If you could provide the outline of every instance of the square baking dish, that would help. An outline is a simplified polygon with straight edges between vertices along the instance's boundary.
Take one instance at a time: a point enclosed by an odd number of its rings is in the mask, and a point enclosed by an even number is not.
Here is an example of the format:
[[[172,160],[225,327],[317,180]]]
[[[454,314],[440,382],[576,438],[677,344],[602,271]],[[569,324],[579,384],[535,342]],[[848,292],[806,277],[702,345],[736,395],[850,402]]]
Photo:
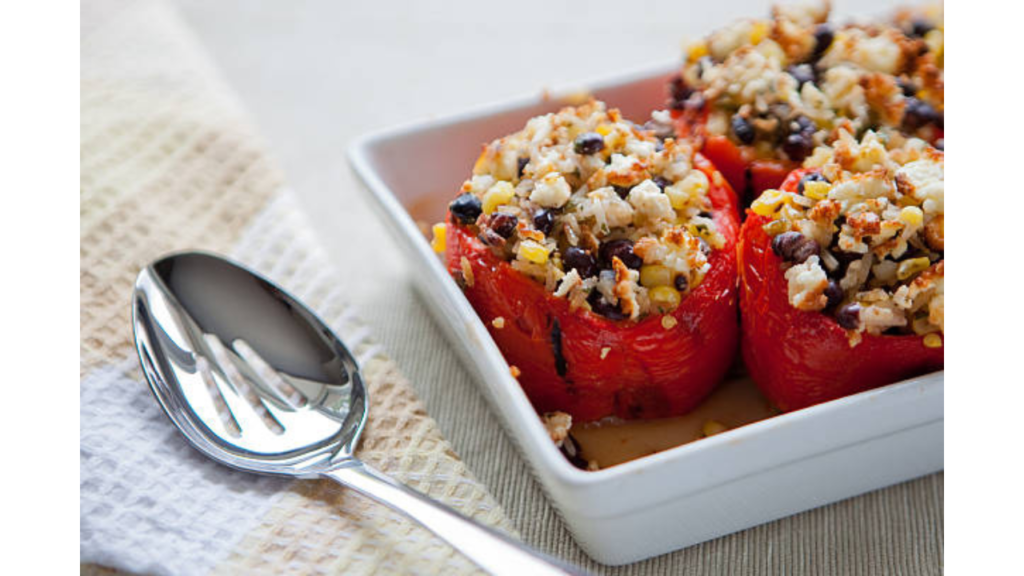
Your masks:
[[[366,135],[351,146],[348,156],[375,209],[407,258],[411,277],[429,305],[431,312],[472,373],[578,543],[598,562],[614,565],[634,562],[943,469],[943,372],[934,373],[736,428],[714,436],[594,472],[578,470],[556,448],[488,332],[429,244],[420,224],[442,221],[446,206],[469,173],[483,144],[520,128],[529,117],[556,110],[581,91],[577,88],[521,98],[457,115]],[[586,85],[590,93],[641,123],[665,102],[665,84],[677,65],[668,63]]]

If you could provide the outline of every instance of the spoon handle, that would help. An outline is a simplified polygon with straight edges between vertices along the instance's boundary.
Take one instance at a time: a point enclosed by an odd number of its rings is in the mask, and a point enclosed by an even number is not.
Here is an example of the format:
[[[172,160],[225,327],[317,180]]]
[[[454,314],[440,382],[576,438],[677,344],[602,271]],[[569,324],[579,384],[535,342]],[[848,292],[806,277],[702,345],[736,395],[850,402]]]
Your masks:
[[[483,526],[451,509],[396,481],[357,459],[345,460],[341,467],[322,474],[402,513],[419,523],[447,542],[484,570],[494,575],[585,575],[580,569],[546,556],[490,528]]]

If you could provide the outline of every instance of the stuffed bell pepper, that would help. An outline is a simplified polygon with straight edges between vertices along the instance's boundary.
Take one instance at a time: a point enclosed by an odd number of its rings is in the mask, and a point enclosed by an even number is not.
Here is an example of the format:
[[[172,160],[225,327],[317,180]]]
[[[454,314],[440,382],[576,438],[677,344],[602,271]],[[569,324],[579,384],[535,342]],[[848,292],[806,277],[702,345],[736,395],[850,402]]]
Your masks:
[[[446,251],[446,265],[489,330],[538,412],[562,411],[583,422],[614,416],[625,418],[663,417],[685,413],[699,403],[723,376],[736,354],[738,335],[735,244],[739,228],[735,194],[710,163],[684,142],[671,137],[663,138],[628,121],[602,103],[594,101],[531,119],[523,130],[486,145],[462,191],[450,204],[445,228],[435,229],[435,249]]]
[[[753,204],[742,228],[738,249],[741,286],[742,354],[749,372],[767,397],[781,410],[797,409],[943,368],[944,196],[944,155],[921,140],[894,136],[886,141],[870,131],[860,141],[843,131],[832,147],[820,147],[775,190],[767,190]]]
[[[693,138],[702,145],[700,150],[723,174],[747,205],[764,190],[775,187],[819,145],[829,144],[841,129],[859,136],[866,131],[896,131],[921,138],[942,149],[944,99],[943,20],[941,5],[916,11],[902,10],[891,23],[838,26],[828,22],[828,3],[817,7],[774,7],[771,20],[741,20],[688,47],[684,66],[669,86],[669,104],[681,136]]]

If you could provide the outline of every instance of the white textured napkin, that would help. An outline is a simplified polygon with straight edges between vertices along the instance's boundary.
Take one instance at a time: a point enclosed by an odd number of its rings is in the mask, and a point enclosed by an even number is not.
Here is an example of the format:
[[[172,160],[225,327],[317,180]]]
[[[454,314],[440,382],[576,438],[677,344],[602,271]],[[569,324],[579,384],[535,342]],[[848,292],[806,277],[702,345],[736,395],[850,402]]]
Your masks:
[[[133,356],[118,365],[101,368],[87,375],[81,386],[81,560],[141,572],[188,574],[205,572],[226,558],[246,533],[254,529],[287,489],[290,481],[233,471],[206,458],[190,447],[166,418],[146,385],[138,380],[137,360]],[[329,268],[317,255],[307,236],[290,233],[304,226],[289,194],[284,193],[254,220],[231,255],[272,278],[285,278],[293,293],[302,300],[325,294],[317,300],[332,329],[352,348],[360,351],[359,361],[364,364],[378,352],[377,347],[367,344],[367,328],[357,325],[350,308],[345,308],[333,288]]]

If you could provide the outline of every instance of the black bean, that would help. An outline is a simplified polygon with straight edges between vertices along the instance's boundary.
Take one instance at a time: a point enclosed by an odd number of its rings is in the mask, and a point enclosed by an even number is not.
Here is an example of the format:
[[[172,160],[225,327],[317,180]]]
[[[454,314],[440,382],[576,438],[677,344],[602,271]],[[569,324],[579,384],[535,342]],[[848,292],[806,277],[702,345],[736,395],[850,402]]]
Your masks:
[[[938,123],[942,116],[929,104],[915,97],[906,98],[903,120],[904,128],[908,130],[915,130],[924,126],[930,123]]]
[[[567,435],[560,448],[563,455],[576,467],[583,470],[589,470],[589,462],[582,457],[582,449],[572,435]]]
[[[834,280],[829,280],[829,281],[824,293],[827,299],[826,310],[832,309],[842,301],[844,293],[838,281]]]
[[[812,137],[806,133],[801,132],[789,134],[785,139],[782,145],[783,150],[791,160],[798,162],[803,161],[813,150],[814,145]]]
[[[625,186],[621,186],[613,185],[613,188],[617,194],[621,199],[626,199],[632,187]]]
[[[679,275],[674,278],[673,283],[677,291],[681,293],[685,293],[688,289],[688,279],[683,275]]]
[[[619,239],[604,243],[600,248],[599,253],[602,263],[605,268],[611,268],[613,258],[618,257],[628,268],[639,269],[644,261],[641,258],[633,253],[633,243],[627,239]]]
[[[669,84],[669,105],[672,109],[679,110],[683,109],[687,100],[693,92],[693,89],[685,83],[680,75],[673,77]]]
[[[732,130],[737,140],[744,144],[752,144],[755,138],[755,132],[753,126],[749,121],[738,114],[734,114],[731,120],[731,124]]]
[[[593,132],[586,132],[577,136],[574,142],[574,150],[579,154],[589,155],[594,154],[604,149],[605,145],[603,138],[600,134]]]
[[[815,69],[809,64],[790,65],[786,70],[798,83],[798,89],[802,88],[805,83],[815,84],[816,80]]]
[[[565,270],[576,270],[579,275],[583,278],[588,278],[596,275],[599,271],[596,260],[589,252],[577,247],[569,247],[563,253],[562,259]]]
[[[916,37],[923,37],[934,28],[930,23],[922,19],[915,19],[911,25],[910,35]]]
[[[798,115],[789,122],[790,132],[794,133],[799,132],[813,134],[817,129],[816,125],[809,117],[802,115]]]
[[[820,253],[820,246],[813,240],[808,239],[798,246],[792,253],[792,261],[799,264],[804,262],[812,256],[818,256]]]
[[[913,97],[917,93],[918,89],[916,85],[912,82],[903,78],[898,78],[897,83],[905,97]]]
[[[519,157],[517,160],[517,177],[521,179],[523,176],[524,170],[527,164],[529,163],[530,159],[529,157]]]
[[[482,212],[482,205],[480,199],[469,193],[464,193],[459,196],[449,204],[449,209],[453,216],[464,225],[473,224]]]
[[[839,309],[836,314],[836,320],[843,329],[853,330],[857,329],[860,323],[860,319],[859,317],[861,309],[860,305],[857,303],[852,303],[844,306]]]
[[[587,300],[590,305],[593,312],[612,320],[622,320],[626,318],[618,306],[608,303],[603,297],[599,291],[593,290],[588,297]]]
[[[828,182],[827,178],[826,178],[821,174],[817,172],[810,172],[802,176],[798,184],[797,189],[798,193],[803,194],[804,192],[806,182],[813,182],[815,181]]]
[[[834,39],[834,32],[832,28],[829,24],[825,23],[817,26],[814,33],[815,45],[813,52],[810,59],[811,62],[817,62],[824,54],[831,45]]]
[[[546,235],[550,234],[553,228],[554,222],[554,215],[550,210],[542,209],[534,214],[533,219],[534,228]]]
[[[518,218],[514,215],[503,213],[497,213],[491,218],[490,225],[491,229],[503,238],[509,238],[516,230],[518,222]]]
[[[820,254],[820,246],[813,240],[806,237],[799,232],[791,231],[776,235],[772,241],[772,250],[787,262],[802,263],[812,256]]]
[[[672,182],[662,176],[658,175],[660,176],[655,176],[652,180],[663,192],[667,186],[671,186]]]

